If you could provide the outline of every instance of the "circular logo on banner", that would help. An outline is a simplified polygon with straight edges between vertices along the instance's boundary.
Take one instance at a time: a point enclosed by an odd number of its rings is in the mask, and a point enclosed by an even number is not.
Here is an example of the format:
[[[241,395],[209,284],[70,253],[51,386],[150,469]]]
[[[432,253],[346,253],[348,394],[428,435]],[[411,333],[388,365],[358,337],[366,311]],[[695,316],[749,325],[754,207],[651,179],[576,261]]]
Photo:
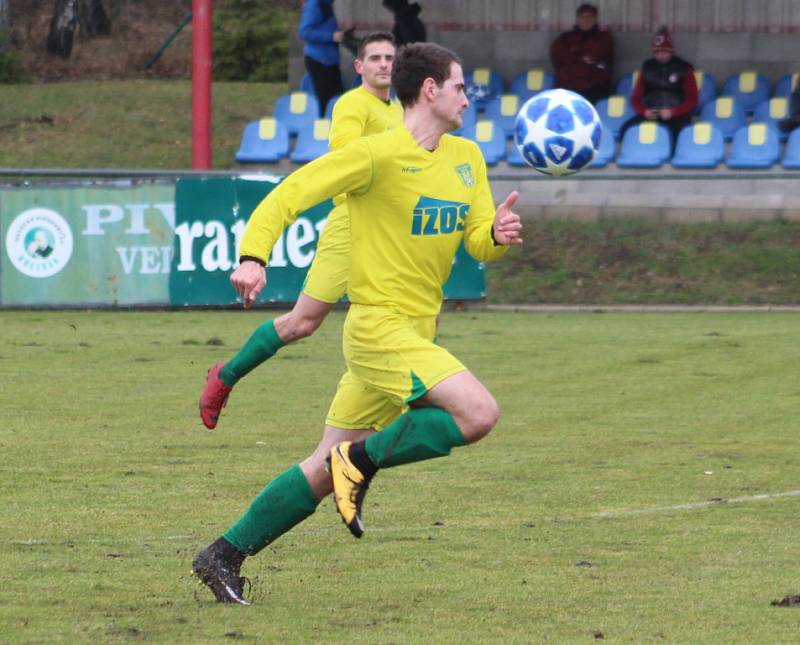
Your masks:
[[[23,212],[15,218],[9,227],[6,238],[6,249],[12,264],[22,273],[33,278],[45,278],[55,275],[65,267],[71,257],[73,249],[73,237],[70,227],[61,215],[54,211],[43,208],[33,208]]]

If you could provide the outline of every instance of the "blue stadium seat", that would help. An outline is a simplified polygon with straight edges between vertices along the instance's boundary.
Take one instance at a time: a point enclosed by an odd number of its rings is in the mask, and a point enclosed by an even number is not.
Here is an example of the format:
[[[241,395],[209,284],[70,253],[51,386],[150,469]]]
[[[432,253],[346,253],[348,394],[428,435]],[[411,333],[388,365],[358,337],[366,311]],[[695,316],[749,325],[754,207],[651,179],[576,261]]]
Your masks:
[[[731,168],[769,168],[777,162],[780,156],[780,145],[776,131],[768,125],[763,123],[753,123],[737,131],[734,136],[726,163]]]
[[[602,168],[607,166],[614,159],[616,151],[616,141],[612,132],[608,129],[604,127],[599,148],[589,168]]]
[[[632,94],[633,88],[638,77],[639,69],[622,75],[619,79],[616,86],[616,94],[628,97]]]
[[[757,105],[770,97],[770,88],[768,80],[762,74],[752,71],[744,71],[737,74],[730,75],[723,85],[723,95],[734,97],[744,110],[746,114],[751,114]]]
[[[278,98],[273,111],[273,116],[286,126],[290,136],[296,136],[305,123],[310,126],[319,115],[318,101],[314,95],[304,92],[293,92]]]
[[[746,116],[744,110],[732,96],[720,96],[708,103],[701,109],[700,116],[700,120],[710,122],[721,131],[725,140],[730,140],[733,136],[735,132],[746,124]]]
[[[720,130],[709,122],[697,122],[682,129],[678,137],[671,163],[676,168],[715,168],[723,161],[725,146],[724,138]]]
[[[758,105],[754,112],[752,122],[756,122],[765,123],[773,127],[778,135],[779,141],[784,142],[788,137],[789,133],[781,130],[778,124],[789,116],[789,99],[785,96],[776,96]]]
[[[273,118],[265,118],[248,123],[244,129],[240,146],[235,156],[236,161],[242,163],[275,163],[286,157],[289,151],[289,137],[288,132],[284,125]]]
[[[598,101],[595,107],[602,122],[605,129],[611,132],[615,140],[619,139],[622,126],[631,118],[635,115],[628,96],[626,95],[615,95]]]
[[[698,90],[698,106],[696,112],[700,111],[704,105],[717,98],[717,89],[716,80],[714,76],[702,70],[695,70],[694,74],[696,83]]]
[[[329,100],[327,104],[325,113],[324,118],[331,119],[334,106],[340,97],[342,95],[336,95]]]
[[[512,80],[510,92],[519,96],[523,103],[528,99],[539,92],[553,88],[554,84],[554,79],[553,74],[542,69],[536,68],[517,74]]]
[[[480,111],[484,110],[485,105],[492,97],[502,95],[504,90],[502,76],[496,71],[486,67],[482,67],[469,71],[465,75],[466,92],[470,101],[475,103],[476,108]]]
[[[473,126],[463,129],[462,137],[463,136],[476,142],[481,150],[487,165],[492,166],[505,159],[506,154],[506,138],[502,129],[496,126],[493,121],[487,120],[478,120]]]
[[[791,133],[786,143],[782,164],[785,169],[800,169],[800,128],[796,128]]]
[[[623,137],[620,153],[616,161],[617,165],[624,168],[650,168],[659,167],[671,157],[671,138],[670,133],[666,126],[650,121],[646,121],[629,128]]]
[[[514,131],[516,116],[523,103],[523,101],[515,94],[506,94],[495,97],[487,102],[483,118],[493,120],[504,132],[506,137],[512,137]]]
[[[316,119],[310,127],[304,126],[299,132],[294,149],[290,155],[290,160],[296,163],[305,163],[311,161],[328,152],[328,138],[331,123],[329,119]]]
[[[776,83],[773,95],[775,97],[787,97],[798,87],[798,80],[800,77],[800,73],[796,72],[782,76]]]

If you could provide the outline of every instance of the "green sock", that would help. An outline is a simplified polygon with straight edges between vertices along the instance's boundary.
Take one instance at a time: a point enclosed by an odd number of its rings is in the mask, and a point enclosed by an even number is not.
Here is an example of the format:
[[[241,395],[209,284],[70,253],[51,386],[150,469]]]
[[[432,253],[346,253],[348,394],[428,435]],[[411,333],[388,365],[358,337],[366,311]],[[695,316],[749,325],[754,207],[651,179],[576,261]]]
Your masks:
[[[279,349],[285,345],[275,330],[274,322],[270,320],[257,328],[235,356],[226,363],[220,372],[220,379],[229,387],[233,387],[236,383],[240,379],[263,362],[272,357]]]
[[[390,467],[450,455],[451,448],[466,445],[467,441],[450,414],[441,408],[416,408],[403,415],[383,430],[368,437],[364,444],[366,452],[372,462],[379,468]]]
[[[319,503],[299,465],[295,465],[271,481],[266,486],[253,501],[248,509],[222,536],[240,551],[248,555],[253,555],[314,513]]]

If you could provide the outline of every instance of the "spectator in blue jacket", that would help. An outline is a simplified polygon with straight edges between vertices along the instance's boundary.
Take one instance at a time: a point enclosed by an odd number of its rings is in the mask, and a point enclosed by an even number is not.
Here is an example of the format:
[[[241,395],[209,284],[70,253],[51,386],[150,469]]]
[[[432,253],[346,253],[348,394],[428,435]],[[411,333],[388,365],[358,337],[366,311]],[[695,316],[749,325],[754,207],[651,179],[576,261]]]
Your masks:
[[[323,116],[328,102],[331,98],[343,92],[340,68],[339,43],[343,40],[343,33],[340,29],[333,8],[333,0],[304,0],[298,34],[304,42],[304,56],[305,66],[311,78],[315,93],[319,103],[320,116]]]

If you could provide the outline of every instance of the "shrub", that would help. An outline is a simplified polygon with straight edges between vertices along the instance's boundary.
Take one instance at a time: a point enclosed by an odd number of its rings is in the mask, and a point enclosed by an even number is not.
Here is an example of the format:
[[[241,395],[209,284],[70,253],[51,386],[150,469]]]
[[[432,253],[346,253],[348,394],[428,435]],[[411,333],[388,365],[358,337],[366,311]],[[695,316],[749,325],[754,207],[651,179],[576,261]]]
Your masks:
[[[222,0],[214,5],[213,24],[213,74],[215,80],[240,81],[285,81],[287,77],[288,53],[288,30],[293,21],[293,12],[278,3],[264,0]]]

